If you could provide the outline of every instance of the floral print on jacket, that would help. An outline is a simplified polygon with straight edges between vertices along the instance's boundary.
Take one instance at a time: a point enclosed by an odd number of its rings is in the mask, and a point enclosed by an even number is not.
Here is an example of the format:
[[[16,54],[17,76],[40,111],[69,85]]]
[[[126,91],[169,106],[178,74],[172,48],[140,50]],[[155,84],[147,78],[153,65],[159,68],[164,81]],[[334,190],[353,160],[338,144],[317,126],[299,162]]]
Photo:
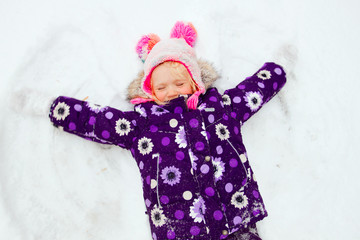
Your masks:
[[[225,239],[229,234],[246,227],[266,217],[267,213],[249,162],[241,134],[241,126],[280,90],[286,82],[286,77],[282,67],[274,63],[266,63],[260,70],[240,83],[234,88],[227,90],[222,96],[215,88],[211,88],[199,98],[199,107],[195,110],[188,110],[185,95],[172,100],[167,105],[159,106],[152,102],[135,105],[135,111],[124,112],[110,107],[103,107],[71,98],[60,96],[52,104],[49,116],[55,126],[61,126],[64,131],[75,134],[89,140],[107,144],[113,144],[130,150],[138,165],[143,182],[143,195],[154,240],[175,239]]]

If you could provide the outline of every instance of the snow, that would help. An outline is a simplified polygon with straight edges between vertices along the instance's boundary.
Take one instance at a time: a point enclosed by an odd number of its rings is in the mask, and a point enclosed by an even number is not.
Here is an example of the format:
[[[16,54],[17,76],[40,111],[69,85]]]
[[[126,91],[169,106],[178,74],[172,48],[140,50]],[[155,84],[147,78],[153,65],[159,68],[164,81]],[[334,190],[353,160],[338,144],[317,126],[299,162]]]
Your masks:
[[[308,0],[202,1],[68,1],[11,1],[2,0],[0,4],[0,69],[0,108],[2,112],[0,120],[0,239],[22,240],[41,239],[68,240],[97,239],[151,239],[142,193],[139,170],[129,152],[117,147],[93,143],[63,132],[53,127],[46,114],[50,101],[61,94],[81,99],[88,97],[89,101],[129,111],[133,108],[126,100],[126,87],[143,66],[133,49],[141,35],[153,32],[164,38],[168,37],[171,28],[177,20],[191,21],[197,29],[199,38],[196,47],[197,55],[214,63],[222,77],[215,85],[222,91],[233,86],[258,69],[265,61],[275,61],[284,64],[288,71],[288,82],[282,91],[244,126],[243,133],[245,144],[270,216],[257,224],[263,240],[294,239],[360,239],[358,216],[360,212],[358,201],[360,182],[357,178],[360,164],[355,158],[360,155],[359,109],[356,105],[360,72],[358,57],[360,53],[359,2],[354,0]]]

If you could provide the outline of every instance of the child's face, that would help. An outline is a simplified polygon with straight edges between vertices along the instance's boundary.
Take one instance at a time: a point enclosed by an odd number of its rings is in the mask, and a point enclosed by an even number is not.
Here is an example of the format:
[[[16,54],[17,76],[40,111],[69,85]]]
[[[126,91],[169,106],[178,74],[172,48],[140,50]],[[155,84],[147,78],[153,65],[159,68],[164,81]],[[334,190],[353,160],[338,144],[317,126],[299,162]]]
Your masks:
[[[174,99],[181,95],[193,94],[194,92],[192,81],[193,81],[190,75],[183,65],[180,66],[185,70],[180,74],[174,74],[174,70],[170,66],[165,64],[161,64],[153,70],[151,77],[153,92],[159,101],[164,102]]]

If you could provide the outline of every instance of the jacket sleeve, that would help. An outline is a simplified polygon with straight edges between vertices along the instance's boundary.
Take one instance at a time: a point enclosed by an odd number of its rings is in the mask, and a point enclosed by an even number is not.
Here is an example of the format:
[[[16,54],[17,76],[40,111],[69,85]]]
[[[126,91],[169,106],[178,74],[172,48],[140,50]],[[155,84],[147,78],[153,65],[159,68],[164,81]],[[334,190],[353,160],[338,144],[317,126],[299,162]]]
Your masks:
[[[65,131],[79,136],[89,140],[105,144],[113,144],[127,149],[131,148],[132,143],[138,132],[137,121],[139,118],[139,114],[133,111],[125,112],[109,107],[102,107],[98,105],[68,97],[60,96],[51,104],[49,115],[50,119],[56,127],[60,127]]]
[[[230,114],[243,123],[246,121],[254,114],[267,102],[275,95],[276,95],[285,84],[286,80],[286,74],[281,66],[274,63],[269,63],[264,64],[255,74],[247,78],[236,86],[235,88],[229,89],[224,92],[223,99],[224,104],[230,106],[232,113]]]

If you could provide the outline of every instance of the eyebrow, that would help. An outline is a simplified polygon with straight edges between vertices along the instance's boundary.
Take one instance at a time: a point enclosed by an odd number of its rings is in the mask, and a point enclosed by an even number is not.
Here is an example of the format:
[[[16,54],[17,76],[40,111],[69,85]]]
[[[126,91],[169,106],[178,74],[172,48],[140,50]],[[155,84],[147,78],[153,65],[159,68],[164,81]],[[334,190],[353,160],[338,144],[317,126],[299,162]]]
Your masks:
[[[159,83],[161,84],[157,84],[152,87],[157,88],[166,86],[166,84],[164,83]]]

